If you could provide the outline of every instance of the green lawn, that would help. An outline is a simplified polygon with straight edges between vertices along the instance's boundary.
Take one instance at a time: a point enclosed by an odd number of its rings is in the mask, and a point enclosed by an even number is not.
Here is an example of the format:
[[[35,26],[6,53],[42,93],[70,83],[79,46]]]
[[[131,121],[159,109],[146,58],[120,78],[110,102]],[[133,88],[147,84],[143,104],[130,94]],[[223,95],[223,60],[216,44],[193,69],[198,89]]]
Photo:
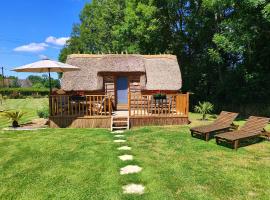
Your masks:
[[[30,122],[32,119],[37,118],[37,109],[41,108],[48,105],[48,100],[47,98],[43,98],[33,99],[28,98],[26,99],[8,99],[4,101],[2,105],[0,105],[0,110],[21,110],[27,113],[25,114],[20,122],[23,123]],[[10,125],[10,122],[5,118],[0,116],[0,129],[4,127],[6,127]]]
[[[113,143],[113,136],[108,130],[102,129],[47,129],[35,131],[0,131],[0,199],[129,199],[238,199],[269,199],[270,189],[270,143],[266,141],[240,148],[237,152],[222,146],[217,146],[213,140],[207,142],[190,137],[189,127],[209,123],[215,118],[211,115],[208,121],[199,121],[199,115],[190,112],[191,125],[185,126],[147,127],[137,128],[126,132],[128,144],[133,149],[127,152],[134,155],[135,161],[122,162],[116,157],[122,154],[117,150],[118,144]],[[5,109],[21,109],[27,113],[21,122],[27,122],[36,117],[36,110],[40,107],[47,105],[47,99],[22,99],[18,100],[6,100]],[[143,183],[146,187],[146,193],[141,196],[122,195],[122,186],[129,183]],[[128,164],[137,164],[143,168],[142,172],[136,175],[119,175],[119,169]],[[0,117],[0,128],[8,126],[10,122]],[[243,125],[245,121],[235,121],[236,124]],[[266,128],[270,131],[270,125]]]
[[[116,157],[121,154],[117,151],[118,144],[113,143],[113,136],[108,130],[100,129],[48,129],[36,131],[24,131],[20,132],[4,131],[0,132],[0,199],[137,199],[269,199],[270,187],[270,158],[270,143],[266,141],[242,148],[236,152],[228,148],[217,146],[213,140],[207,143],[201,140],[190,137],[189,126],[174,126],[170,127],[146,127],[131,130],[127,132],[128,145],[132,147],[130,153],[134,155],[135,160],[123,163]],[[121,186],[131,182],[145,184],[147,193],[141,196],[123,195]],[[136,175],[119,175],[119,168],[127,164],[137,164],[143,167],[143,171]]]

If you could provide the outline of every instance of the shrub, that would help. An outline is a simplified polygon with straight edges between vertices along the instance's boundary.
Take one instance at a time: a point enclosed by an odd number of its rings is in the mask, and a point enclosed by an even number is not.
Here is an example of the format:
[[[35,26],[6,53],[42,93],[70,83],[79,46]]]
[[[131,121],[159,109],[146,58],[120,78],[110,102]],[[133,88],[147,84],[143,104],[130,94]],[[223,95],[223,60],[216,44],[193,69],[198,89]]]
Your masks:
[[[49,94],[49,89],[45,88],[0,88],[0,93],[1,93],[10,97],[11,98],[21,98],[27,96],[35,96],[39,97],[44,96]]]
[[[202,120],[205,120],[206,119],[206,115],[211,113],[213,111],[214,107],[212,103],[208,102],[202,102],[204,103],[199,102],[199,105],[196,105],[194,109],[195,112],[202,114]]]
[[[12,127],[17,128],[15,127],[19,127],[19,121],[23,116],[25,113],[26,112],[18,111],[5,111],[3,114],[3,116],[7,118],[11,121],[12,121]]]
[[[45,119],[49,118],[49,108],[48,107],[44,107],[42,108],[37,110],[37,115],[41,118],[45,118]]]

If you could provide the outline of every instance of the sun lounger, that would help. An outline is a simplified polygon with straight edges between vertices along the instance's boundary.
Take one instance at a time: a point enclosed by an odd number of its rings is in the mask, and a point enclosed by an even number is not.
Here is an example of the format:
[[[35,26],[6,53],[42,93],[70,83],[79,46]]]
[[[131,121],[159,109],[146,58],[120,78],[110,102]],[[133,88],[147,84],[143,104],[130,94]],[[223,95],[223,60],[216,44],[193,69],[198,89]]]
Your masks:
[[[270,119],[270,118],[260,117],[253,116],[249,117],[247,121],[243,126],[243,127],[238,130],[231,132],[227,132],[220,134],[216,135],[216,143],[218,144],[223,141],[224,142],[230,143],[232,144],[234,149],[236,149],[240,146],[239,145],[240,140],[242,140],[256,137],[270,135],[264,129],[264,128],[268,123]]]
[[[190,129],[192,137],[196,136],[195,135],[199,136],[204,137],[206,141],[208,141],[210,137],[210,134],[216,134],[221,132],[228,131],[233,128],[234,128],[233,122],[238,115],[238,113],[229,112],[225,111],[222,111],[215,121],[212,124],[203,126],[195,127]]]

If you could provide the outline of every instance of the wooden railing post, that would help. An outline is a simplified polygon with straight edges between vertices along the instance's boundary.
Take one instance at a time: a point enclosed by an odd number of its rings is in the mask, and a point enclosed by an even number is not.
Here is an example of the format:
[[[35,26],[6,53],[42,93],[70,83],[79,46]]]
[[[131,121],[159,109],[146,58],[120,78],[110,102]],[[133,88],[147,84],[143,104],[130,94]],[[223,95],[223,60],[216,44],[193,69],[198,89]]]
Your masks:
[[[187,95],[186,102],[186,114],[188,117],[189,113],[189,92],[187,92],[186,95]]]
[[[131,116],[131,92],[129,92],[128,95],[128,108],[129,116]]]
[[[109,96],[109,116],[111,116],[112,111],[111,107],[112,109],[111,100],[111,96]]]

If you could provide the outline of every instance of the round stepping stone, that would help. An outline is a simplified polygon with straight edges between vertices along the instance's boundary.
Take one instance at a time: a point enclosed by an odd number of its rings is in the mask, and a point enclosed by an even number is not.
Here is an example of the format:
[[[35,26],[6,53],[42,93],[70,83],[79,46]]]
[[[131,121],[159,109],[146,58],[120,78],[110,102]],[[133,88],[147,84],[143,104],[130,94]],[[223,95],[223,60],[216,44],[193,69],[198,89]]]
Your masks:
[[[127,166],[120,169],[120,174],[122,175],[127,174],[131,174],[140,172],[142,169],[142,168],[136,165],[127,165]]]
[[[120,134],[125,132],[122,130],[117,130],[115,131],[110,132],[114,134]]]
[[[124,135],[115,135],[113,136],[117,138],[126,137]]]
[[[126,142],[126,140],[122,140],[120,139],[118,140],[114,140],[115,143],[122,143]]]
[[[139,184],[135,184],[131,183],[133,184],[129,184],[122,187],[124,195],[125,194],[140,194],[140,195],[144,193],[144,191],[145,187],[143,185]]]
[[[120,150],[131,150],[131,147],[127,146],[123,146],[116,149]]]
[[[120,160],[124,161],[133,160],[133,156],[131,155],[121,155],[123,156],[118,156]]]

